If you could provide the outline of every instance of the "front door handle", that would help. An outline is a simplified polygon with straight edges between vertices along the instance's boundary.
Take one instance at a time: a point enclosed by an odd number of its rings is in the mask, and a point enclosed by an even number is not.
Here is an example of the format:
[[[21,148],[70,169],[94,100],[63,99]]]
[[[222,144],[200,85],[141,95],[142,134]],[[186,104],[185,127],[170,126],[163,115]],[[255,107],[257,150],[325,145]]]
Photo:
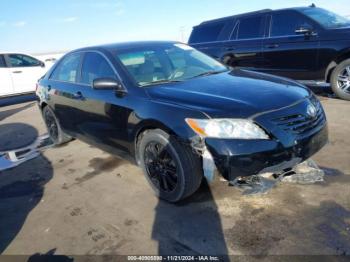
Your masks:
[[[17,74],[22,73],[22,71],[14,71],[11,73]]]
[[[279,46],[279,44],[269,44],[264,47],[271,49],[278,48]]]
[[[73,95],[73,98],[79,100],[84,100],[85,99],[83,95],[79,90],[78,92]]]

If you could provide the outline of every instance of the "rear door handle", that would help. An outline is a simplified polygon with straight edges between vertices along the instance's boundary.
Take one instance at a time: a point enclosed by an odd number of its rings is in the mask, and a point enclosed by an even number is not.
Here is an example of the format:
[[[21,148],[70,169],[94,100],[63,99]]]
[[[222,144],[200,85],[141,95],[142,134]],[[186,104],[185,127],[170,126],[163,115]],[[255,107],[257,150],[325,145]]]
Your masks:
[[[264,47],[272,49],[274,48],[278,48],[279,46],[279,44],[269,44]]]
[[[11,73],[17,74],[22,73],[22,71],[14,71]]]

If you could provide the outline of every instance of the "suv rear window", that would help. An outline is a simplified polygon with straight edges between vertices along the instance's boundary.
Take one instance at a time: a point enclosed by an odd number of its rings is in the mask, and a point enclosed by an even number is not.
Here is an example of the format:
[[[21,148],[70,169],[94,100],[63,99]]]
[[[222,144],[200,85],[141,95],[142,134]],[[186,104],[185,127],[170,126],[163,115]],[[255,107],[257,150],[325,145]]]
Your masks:
[[[225,25],[224,21],[219,23],[213,23],[201,25],[198,26],[193,29],[189,42],[191,43],[195,43],[210,42],[217,41],[219,36],[223,29]]]
[[[263,25],[262,27],[263,20],[263,16],[255,16],[251,17],[243,18],[239,19],[237,39],[247,39],[258,38],[263,37]]]

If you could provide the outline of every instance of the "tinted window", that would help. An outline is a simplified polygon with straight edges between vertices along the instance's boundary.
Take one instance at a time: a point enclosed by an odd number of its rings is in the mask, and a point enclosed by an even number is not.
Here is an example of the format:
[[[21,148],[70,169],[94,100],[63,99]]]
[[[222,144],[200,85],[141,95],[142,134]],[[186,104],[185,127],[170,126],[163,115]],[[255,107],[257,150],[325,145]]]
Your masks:
[[[82,83],[88,84],[91,85],[93,81],[94,80],[98,78],[115,78],[115,76],[114,72],[109,64],[104,57],[103,57],[99,54],[91,52],[85,54],[83,63],[82,68]]]
[[[350,25],[350,19],[339,15],[324,9],[320,8],[310,8],[302,10],[301,11],[301,12],[312,19],[316,21],[323,26],[330,29],[335,28],[349,27]]]
[[[245,39],[258,38],[263,37],[263,32],[262,28],[263,18],[262,16],[255,16],[253,17],[243,18],[239,20],[238,35],[238,39]]]
[[[8,54],[9,62],[11,67],[27,67],[40,66],[41,64],[42,63],[38,60],[32,57],[24,55],[18,54],[10,54],[9,56]]]
[[[51,76],[51,79],[61,81],[72,82],[76,82],[77,79],[81,56],[80,54],[73,54],[66,56],[59,64],[56,68]]]
[[[198,26],[193,29],[189,42],[191,43],[195,43],[208,42],[217,41],[218,38],[220,34],[224,27],[225,23],[221,22],[222,23],[212,23]]]
[[[272,15],[271,27],[270,36],[275,36],[273,37],[279,36],[296,35],[295,30],[299,28],[304,26],[307,27],[311,27],[311,25],[309,21],[303,16],[296,12],[280,12],[282,13],[277,13]]]
[[[0,68],[2,68],[6,67],[5,60],[4,61],[4,56],[2,55],[0,55]]]

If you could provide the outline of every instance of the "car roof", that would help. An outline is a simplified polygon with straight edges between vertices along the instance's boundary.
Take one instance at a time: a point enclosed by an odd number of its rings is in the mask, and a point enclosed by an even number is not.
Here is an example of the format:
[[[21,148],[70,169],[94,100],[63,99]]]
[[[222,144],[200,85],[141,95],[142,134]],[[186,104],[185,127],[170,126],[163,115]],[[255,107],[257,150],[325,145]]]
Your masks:
[[[75,50],[71,51],[73,52],[82,51],[94,50],[103,49],[109,51],[115,51],[125,49],[130,49],[143,47],[150,46],[154,47],[155,46],[160,46],[178,43],[181,43],[177,41],[133,41],[131,42],[125,42],[115,43],[100,45],[93,46],[82,48]]]
[[[235,15],[224,17],[216,19],[208,20],[203,22],[196,26],[195,27],[207,24],[219,22],[224,21],[230,19],[238,18],[238,17],[251,15],[268,13],[272,12],[276,12],[290,10],[303,10],[316,7],[295,7],[279,9],[274,9],[276,10],[270,9],[264,9],[252,12],[243,13]]]

